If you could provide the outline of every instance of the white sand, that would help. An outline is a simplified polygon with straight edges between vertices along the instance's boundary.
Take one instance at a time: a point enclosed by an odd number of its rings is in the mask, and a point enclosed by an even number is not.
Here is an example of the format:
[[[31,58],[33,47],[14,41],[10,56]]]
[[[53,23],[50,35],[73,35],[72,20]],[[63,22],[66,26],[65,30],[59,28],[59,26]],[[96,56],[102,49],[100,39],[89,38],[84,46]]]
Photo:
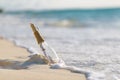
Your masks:
[[[82,74],[73,73],[69,71],[60,69],[50,69],[48,65],[44,64],[44,65],[42,64],[29,63],[31,64],[24,63],[25,62],[29,59],[28,54],[29,56],[29,52],[27,52],[27,50],[23,48],[17,47],[11,42],[1,38],[0,41],[0,80],[86,80],[85,76]],[[21,66],[22,63],[23,65],[23,62],[26,66]]]

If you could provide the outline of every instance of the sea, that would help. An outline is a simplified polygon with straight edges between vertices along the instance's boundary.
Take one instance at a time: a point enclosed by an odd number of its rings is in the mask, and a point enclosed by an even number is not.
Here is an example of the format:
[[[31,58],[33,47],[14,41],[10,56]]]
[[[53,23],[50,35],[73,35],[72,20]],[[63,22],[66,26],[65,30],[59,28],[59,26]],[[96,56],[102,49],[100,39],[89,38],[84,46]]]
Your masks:
[[[15,42],[16,44],[17,45],[28,49],[28,51],[36,51],[41,53],[41,51],[35,40],[33,33],[30,27],[30,23],[34,23],[39,29],[47,43],[54,48],[57,53],[57,54],[66,64],[70,66],[74,66],[78,68],[83,69],[92,73],[94,73],[91,78],[87,78],[87,80],[120,80],[120,8],[102,8],[100,9],[71,9],[51,10],[36,10],[32,9],[14,10],[3,10],[3,13],[0,13],[0,35],[10,40]]]

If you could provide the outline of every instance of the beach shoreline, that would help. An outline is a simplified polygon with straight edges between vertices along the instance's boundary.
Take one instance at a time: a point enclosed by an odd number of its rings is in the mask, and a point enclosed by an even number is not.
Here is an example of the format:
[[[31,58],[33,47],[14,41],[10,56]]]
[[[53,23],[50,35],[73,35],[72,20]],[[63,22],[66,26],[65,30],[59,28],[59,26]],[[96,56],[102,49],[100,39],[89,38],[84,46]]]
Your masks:
[[[29,57],[29,52],[24,48],[19,47],[14,44],[13,43],[13,42],[7,40],[2,37],[0,37],[0,65],[0,80],[19,80],[17,79],[24,80],[41,80],[39,79],[44,80],[86,80],[85,75],[81,74],[73,73],[67,70],[59,69],[50,69],[48,65],[44,64],[31,64],[27,66],[27,69],[18,65],[20,64],[22,64],[20,63],[27,61],[29,59],[28,55]],[[5,77],[8,75],[9,73],[9,77]],[[17,65],[17,69],[16,67]]]

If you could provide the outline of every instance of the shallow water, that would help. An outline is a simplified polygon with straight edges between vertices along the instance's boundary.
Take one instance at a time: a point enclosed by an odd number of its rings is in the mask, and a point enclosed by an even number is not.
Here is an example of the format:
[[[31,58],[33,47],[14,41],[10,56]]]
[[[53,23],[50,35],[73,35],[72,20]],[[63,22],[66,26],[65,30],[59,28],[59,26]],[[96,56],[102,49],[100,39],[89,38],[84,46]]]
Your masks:
[[[35,41],[32,31],[29,26],[29,23],[32,22],[36,24],[36,26],[39,26],[41,32],[45,39],[48,43],[50,45],[57,51],[58,56],[64,60],[67,65],[71,66],[75,66],[79,68],[87,70],[92,72],[105,74],[104,78],[99,78],[99,80],[119,80],[120,78],[120,52],[120,29],[119,25],[120,20],[118,16],[117,18],[116,15],[111,15],[113,16],[111,21],[109,17],[105,17],[103,20],[104,17],[100,18],[100,16],[92,17],[88,20],[89,17],[84,20],[80,21],[78,19],[80,18],[77,18],[77,20],[79,24],[76,25],[76,21],[75,23],[71,22],[71,19],[63,18],[59,20],[59,18],[56,14],[57,18],[53,18],[39,17],[39,14],[38,17],[32,14],[28,15],[26,13],[22,14],[4,13],[0,15],[0,35],[1,35],[9,39],[17,41],[17,45],[26,47],[31,49],[31,48],[41,53],[39,47]],[[117,14],[114,10],[114,14]],[[77,17],[75,15],[74,18],[76,18]],[[94,75],[97,76],[97,74]],[[118,9],[117,12],[119,11]],[[108,15],[109,16],[112,14]],[[75,25],[76,27],[73,26]]]

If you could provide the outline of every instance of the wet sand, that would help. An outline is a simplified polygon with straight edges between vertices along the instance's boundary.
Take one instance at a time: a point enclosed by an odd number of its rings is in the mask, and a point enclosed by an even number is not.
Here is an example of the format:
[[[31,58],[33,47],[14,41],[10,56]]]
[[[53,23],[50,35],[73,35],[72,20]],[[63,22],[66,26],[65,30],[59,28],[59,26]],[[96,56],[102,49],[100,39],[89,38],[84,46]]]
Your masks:
[[[46,64],[35,64],[33,63],[26,66],[21,66],[22,63],[26,64],[25,62],[29,60],[29,57],[28,57],[30,53],[24,48],[23,48],[16,46],[11,42],[2,38],[1,36],[0,38],[0,80],[86,80],[85,76],[82,74],[73,73],[69,71],[61,69],[50,69],[48,65]]]

